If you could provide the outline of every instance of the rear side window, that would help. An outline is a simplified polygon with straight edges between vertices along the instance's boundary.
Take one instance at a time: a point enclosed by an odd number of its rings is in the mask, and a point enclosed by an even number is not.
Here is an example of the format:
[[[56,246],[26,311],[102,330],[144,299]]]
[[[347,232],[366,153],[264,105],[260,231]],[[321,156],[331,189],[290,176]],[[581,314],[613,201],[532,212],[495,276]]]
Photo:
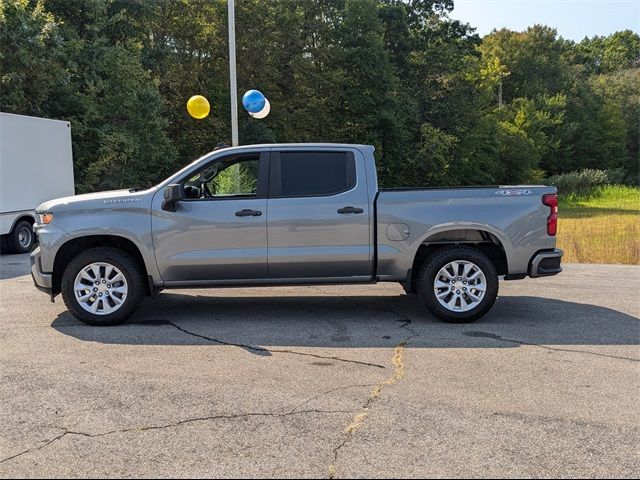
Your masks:
[[[349,190],[355,186],[355,158],[350,152],[279,152],[272,163],[272,171],[271,180],[273,196],[325,196],[334,195]]]

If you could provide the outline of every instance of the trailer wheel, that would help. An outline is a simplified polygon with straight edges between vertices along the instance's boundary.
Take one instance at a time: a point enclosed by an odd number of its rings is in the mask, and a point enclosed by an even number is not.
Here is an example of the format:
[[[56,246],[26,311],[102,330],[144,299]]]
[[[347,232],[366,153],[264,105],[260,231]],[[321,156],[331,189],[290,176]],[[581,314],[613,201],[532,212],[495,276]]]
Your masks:
[[[26,220],[20,220],[15,225],[12,231],[8,235],[8,239],[9,249],[15,253],[26,253],[30,251],[35,239],[35,235],[32,224]]]
[[[496,269],[492,262],[485,254],[474,248],[465,246],[452,246],[442,248],[434,253],[421,265],[418,273],[417,286],[418,293],[423,303],[432,314],[445,322],[454,323],[466,323],[471,322],[485,315],[492,307],[497,297],[498,291],[498,277]]]

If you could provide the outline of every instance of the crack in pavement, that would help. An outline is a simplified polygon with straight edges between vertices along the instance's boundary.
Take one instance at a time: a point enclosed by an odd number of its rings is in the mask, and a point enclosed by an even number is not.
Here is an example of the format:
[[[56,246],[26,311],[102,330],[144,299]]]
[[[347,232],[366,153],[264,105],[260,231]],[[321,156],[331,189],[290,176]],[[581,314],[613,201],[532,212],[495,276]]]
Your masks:
[[[404,359],[404,355],[406,340],[397,345],[394,349],[394,354],[392,360],[395,367],[393,375],[387,379],[376,385],[358,413],[353,418],[350,424],[346,427],[344,432],[345,436],[343,440],[333,451],[333,460],[328,469],[330,479],[334,479],[337,472],[337,463],[340,450],[351,440],[354,435],[363,425],[368,415],[373,402],[379,398],[384,388],[392,385],[403,378],[405,374]]]
[[[336,296],[347,302],[359,307],[374,311],[391,313],[398,317],[396,321],[402,323],[397,328],[407,330],[410,334],[406,339],[395,346],[392,361],[395,368],[392,376],[378,384],[349,385],[328,390],[306,400],[293,408],[290,412],[278,414],[252,413],[233,415],[222,415],[192,418],[165,425],[129,428],[93,434],[68,430],[63,428],[64,432],[47,441],[42,445],[19,453],[1,460],[0,464],[19,457],[26,454],[40,450],[68,435],[76,435],[91,438],[101,437],[117,433],[138,432],[175,427],[189,423],[219,419],[232,419],[255,416],[277,416],[282,417],[313,413],[322,414],[351,413],[347,410],[336,410],[330,411],[316,410],[297,410],[315,399],[333,392],[353,388],[375,387],[362,407],[345,430],[346,438],[333,450],[334,460],[330,467],[330,478],[334,477],[339,450],[349,441],[357,430],[363,425],[372,404],[381,394],[384,388],[395,383],[404,377],[404,352],[407,341],[419,335],[408,326],[413,322],[409,318],[395,311],[388,309],[376,309],[342,296],[311,287],[324,294]],[[189,331],[173,322],[164,319],[136,322],[129,324],[150,325],[165,325],[170,326],[188,335],[222,345],[237,347],[264,354],[279,353],[306,356],[386,369],[384,365],[341,358],[333,356],[326,356],[288,350],[274,349],[223,341],[215,338]]]
[[[412,319],[391,309],[385,308],[377,309],[344,296],[325,291],[317,287],[311,286],[309,287],[326,295],[331,295],[341,299],[360,308],[364,308],[376,312],[384,312],[391,313],[398,317],[396,321],[402,324],[396,328],[408,330],[409,334],[405,339],[395,346],[392,361],[395,368],[392,376],[376,385],[358,413],[353,418],[350,424],[346,427],[344,432],[345,436],[343,440],[333,451],[333,460],[328,469],[329,479],[335,479],[337,472],[337,464],[340,450],[350,441],[358,430],[363,426],[366,419],[369,415],[370,409],[373,403],[378,399],[385,388],[394,384],[405,377],[405,368],[404,359],[405,347],[412,338],[420,336],[417,332],[408,326],[412,324]]]
[[[339,391],[345,390],[353,388],[360,388],[371,387],[376,386],[373,384],[364,384],[360,385],[350,385],[334,388],[330,390],[323,392],[308,399],[296,406],[291,412],[296,412],[298,408],[302,407],[312,401],[334,392]]]
[[[216,415],[201,417],[189,418],[175,422],[162,425],[156,425],[118,429],[100,433],[92,434],[70,430],[63,427],[55,427],[64,431],[38,447],[31,448],[0,460],[0,464],[10,461],[23,455],[41,450],[69,435],[88,437],[86,438],[97,438],[119,433],[142,432],[172,428],[192,423],[209,421],[222,419],[229,420],[252,417],[287,417],[295,415],[312,414],[325,414],[350,413],[353,411],[347,410],[320,410],[316,409],[296,411],[297,407],[289,412],[281,413],[249,413],[228,415]]]
[[[477,338],[489,338],[504,342],[536,347],[551,351],[574,353],[578,353],[616,359],[634,362],[640,362],[640,359],[631,358],[589,351],[555,347],[512,339],[505,338],[499,335],[480,331],[469,331],[467,332],[463,332],[464,335]]]
[[[407,329],[411,334],[411,338],[421,336],[407,325],[412,324],[412,320],[405,315],[386,307],[376,308],[364,303],[359,302],[350,297],[345,296],[331,292],[326,291],[314,286],[310,286],[308,287],[323,294],[333,296],[339,298],[344,301],[360,308],[364,308],[377,313],[383,312],[390,313],[398,317],[396,320],[402,323],[397,329]]]
[[[321,359],[333,360],[335,361],[385,369],[384,365],[355,360],[346,359],[334,356],[328,356],[282,349],[269,349],[262,347],[248,345],[223,341],[215,338],[192,332],[168,320],[147,320],[149,321],[135,322],[128,324],[151,325],[164,325],[171,326],[186,334],[222,345],[238,347],[265,355],[269,355],[274,353],[295,355],[311,357]]]
[[[0,460],[0,464],[4,463],[11,460],[19,457],[28,453],[37,451],[42,449],[62,438],[69,434],[69,431],[65,430],[63,433],[47,441],[42,445],[38,447],[30,449],[25,450],[19,453],[5,458]]]

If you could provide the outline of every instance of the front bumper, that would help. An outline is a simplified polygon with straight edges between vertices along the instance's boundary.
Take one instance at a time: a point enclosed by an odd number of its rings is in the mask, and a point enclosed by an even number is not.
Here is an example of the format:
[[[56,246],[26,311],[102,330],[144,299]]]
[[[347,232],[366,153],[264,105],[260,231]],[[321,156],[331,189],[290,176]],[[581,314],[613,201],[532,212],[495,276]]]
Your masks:
[[[51,273],[43,273],[40,258],[40,247],[36,247],[30,254],[31,268],[31,274],[36,288],[41,291],[50,295],[52,301],[53,301],[52,286],[53,285]]]
[[[530,263],[529,272],[529,276],[533,278],[556,275],[562,271],[561,264],[561,260],[564,252],[560,249],[540,251],[533,256]]]

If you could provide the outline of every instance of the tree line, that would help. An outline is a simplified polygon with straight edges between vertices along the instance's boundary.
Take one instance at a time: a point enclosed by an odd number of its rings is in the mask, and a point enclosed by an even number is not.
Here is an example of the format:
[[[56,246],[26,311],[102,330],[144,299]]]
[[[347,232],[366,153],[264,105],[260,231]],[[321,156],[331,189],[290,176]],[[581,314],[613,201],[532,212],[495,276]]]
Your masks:
[[[562,38],[551,26],[533,25],[522,33],[504,29],[479,38],[472,26],[450,18],[453,0],[240,0],[236,2],[238,92],[254,88],[263,91],[273,106],[266,120],[256,120],[240,112],[240,140],[242,144],[280,142],[336,142],[373,144],[376,148],[380,182],[386,187],[540,182],[548,176],[587,168],[618,169],[627,181],[638,183],[640,127],[640,35],[629,30],[575,42]],[[230,142],[230,121],[226,0],[0,0],[0,111],[71,121],[76,183],[79,191],[151,185],[222,142]],[[200,121],[189,118],[184,107],[188,98],[196,93],[208,97],[213,109],[209,117]]]

